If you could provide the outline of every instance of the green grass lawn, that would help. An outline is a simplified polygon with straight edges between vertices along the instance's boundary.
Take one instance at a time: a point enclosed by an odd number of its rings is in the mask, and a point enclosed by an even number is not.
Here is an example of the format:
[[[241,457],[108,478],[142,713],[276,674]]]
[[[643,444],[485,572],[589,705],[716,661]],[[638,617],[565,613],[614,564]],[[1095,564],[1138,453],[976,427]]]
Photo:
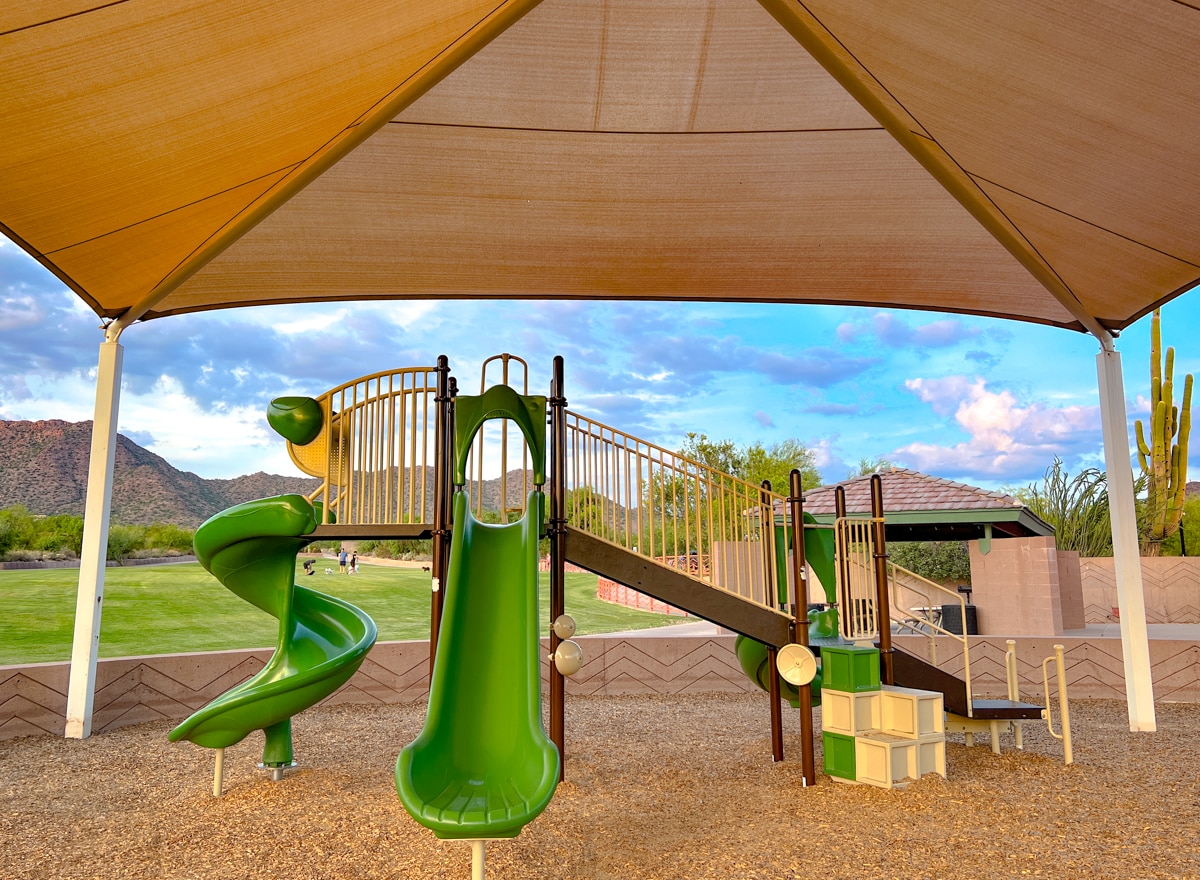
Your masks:
[[[227,591],[197,563],[107,568],[99,655],[111,657],[275,646],[277,621]],[[61,661],[70,659],[78,579],[78,569],[0,571],[0,665]],[[336,561],[318,560],[316,575],[306,577],[297,565],[297,583],[346,599],[369,613],[379,627],[379,641],[427,638],[429,633],[430,575],[422,570],[360,564],[358,575],[324,575],[325,566],[337,570]],[[624,608],[596,599],[596,575],[566,574],[565,608],[578,622],[580,635],[648,628],[676,622],[680,619]],[[548,622],[548,574],[541,574],[541,619]]]

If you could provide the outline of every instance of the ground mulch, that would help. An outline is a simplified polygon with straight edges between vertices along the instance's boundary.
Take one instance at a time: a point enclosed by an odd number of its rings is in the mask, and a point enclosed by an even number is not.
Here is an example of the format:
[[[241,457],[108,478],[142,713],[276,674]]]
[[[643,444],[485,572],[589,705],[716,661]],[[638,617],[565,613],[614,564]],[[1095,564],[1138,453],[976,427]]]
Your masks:
[[[1039,726],[1027,726],[1023,753],[1005,736],[1001,756],[952,736],[947,745],[948,779],[930,775],[900,791],[839,784],[820,774],[817,785],[803,788],[796,718],[788,713],[787,761],[771,764],[765,696],[691,696],[569,698],[567,778],[544,814],[515,839],[488,844],[488,878],[504,878],[829,878],[1200,878],[1200,705],[1159,704],[1157,733],[1130,734],[1125,704],[1108,700],[1072,703],[1076,763],[1064,766],[1061,746]],[[82,741],[31,737],[0,742],[0,879],[45,878],[469,878],[469,845],[440,841],[408,817],[395,796],[392,773],[397,751],[415,737],[423,723],[424,705],[404,706],[344,706],[309,710],[293,721],[299,767],[275,783],[256,769],[263,741],[259,733],[227,750],[225,795],[212,797],[213,753],[190,744],[169,744],[167,722],[126,727]]]

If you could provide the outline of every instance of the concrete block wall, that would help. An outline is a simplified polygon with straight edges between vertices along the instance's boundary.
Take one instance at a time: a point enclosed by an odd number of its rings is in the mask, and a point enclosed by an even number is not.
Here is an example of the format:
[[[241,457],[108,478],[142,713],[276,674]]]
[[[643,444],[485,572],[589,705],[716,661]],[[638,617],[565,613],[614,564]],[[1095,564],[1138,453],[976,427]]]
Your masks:
[[[973,602],[977,607],[980,634],[1044,636],[1061,636],[1065,628],[1075,628],[1082,625],[1079,614],[1082,604],[1080,581],[1070,576],[1063,578],[1060,566],[1070,568],[1070,558],[1061,559],[1052,537],[992,539],[988,553],[983,552],[979,541],[970,542]],[[1064,585],[1066,593],[1064,609]]]

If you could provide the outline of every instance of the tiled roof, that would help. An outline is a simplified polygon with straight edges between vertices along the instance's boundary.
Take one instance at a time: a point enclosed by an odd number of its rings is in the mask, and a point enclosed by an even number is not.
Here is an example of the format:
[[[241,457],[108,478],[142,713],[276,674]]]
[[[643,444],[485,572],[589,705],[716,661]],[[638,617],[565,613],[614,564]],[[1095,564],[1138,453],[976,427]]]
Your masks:
[[[1011,496],[902,468],[892,468],[881,472],[884,513],[923,511],[1005,509],[1020,509],[1023,505]],[[869,475],[851,479],[839,484],[846,490],[847,513],[869,513],[871,509],[870,485],[871,479]],[[804,496],[804,511],[813,515],[834,514],[835,486],[831,485],[805,491]]]

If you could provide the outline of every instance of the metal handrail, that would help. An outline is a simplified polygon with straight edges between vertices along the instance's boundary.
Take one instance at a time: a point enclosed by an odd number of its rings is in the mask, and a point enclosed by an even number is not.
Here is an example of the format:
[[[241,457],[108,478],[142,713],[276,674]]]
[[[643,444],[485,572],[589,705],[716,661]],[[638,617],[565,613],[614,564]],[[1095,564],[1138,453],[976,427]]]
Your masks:
[[[566,430],[567,520],[573,527],[706,584],[773,610],[780,611],[780,586],[786,601],[789,574],[785,554],[778,553],[782,532],[774,510],[785,510],[785,498],[676,452],[632,436],[568,409],[565,414]]]
[[[1069,711],[1065,678],[1064,645],[1057,644],[1053,646],[1054,655],[1043,659],[1042,667],[1045,690],[1046,707],[1042,712],[1051,736],[1062,741],[1064,745],[1064,764],[1072,764],[1073,758]],[[1055,663],[1056,669],[1061,732],[1055,732],[1053,724],[1048,665],[1051,661]]]
[[[936,636],[945,635],[962,644],[963,674],[965,683],[968,709],[973,705],[973,697],[970,668],[969,643],[965,600],[957,591],[948,589],[889,560],[887,565],[892,619],[898,623],[902,629],[906,628],[917,634],[924,635],[928,638],[931,664],[937,665]],[[954,633],[944,628],[939,620],[930,615],[920,620],[904,612],[916,607],[930,609],[934,607],[957,602],[961,609],[962,633]],[[951,601],[936,602],[932,600],[940,594],[950,597]],[[911,596],[919,596],[923,601],[918,605],[913,605]],[[910,598],[904,599],[905,593]]]

